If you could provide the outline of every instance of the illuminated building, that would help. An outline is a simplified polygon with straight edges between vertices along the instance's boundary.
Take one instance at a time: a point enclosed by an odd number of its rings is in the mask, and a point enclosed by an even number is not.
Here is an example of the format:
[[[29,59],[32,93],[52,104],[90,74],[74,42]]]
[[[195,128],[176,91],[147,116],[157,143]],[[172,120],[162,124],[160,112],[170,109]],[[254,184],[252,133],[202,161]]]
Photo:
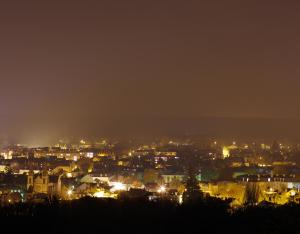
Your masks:
[[[224,146],[223,148],[222,155],[223,153],[223,158],[228,158],[230,156],[230,152],[228,148]]]
[[[29,173],[27,179],[27,189],[33,193],[56,194],[59,194],[61,191],[61,183],[60,176],[56,176],[48,175],[48,172],[44,170],[43,172],[35,175],[31,170]]]

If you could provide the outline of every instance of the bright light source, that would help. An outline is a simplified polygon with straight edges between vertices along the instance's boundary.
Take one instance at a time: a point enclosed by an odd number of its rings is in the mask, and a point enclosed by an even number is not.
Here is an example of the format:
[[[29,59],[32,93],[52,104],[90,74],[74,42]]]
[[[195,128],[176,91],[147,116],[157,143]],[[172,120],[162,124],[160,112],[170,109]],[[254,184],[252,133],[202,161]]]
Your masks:
[[[93,158],[94,157],[94,153],[92,152],[88,152],[87,155],[88,158]]]
[[[93,196],[98,198],[102,198],[105,197],[104,192],[103,191],[99,191],[95,193],[94,194]]]
[[[183,196],[181,195],[179,195],[178,200],[179,204],[182,204],[183,202]]]
[[[73,191],[72,190],[68,190],[67,193],[70,197],[73,193]]]
[[[293,189],[290,194],[292,195],[290,196],[295,196],[296,194],[296,193]]]
[[[166,191],[166,187],[165,186],[161,186],[158,190],[158,193],[165,193]]]
[[[115,191],[119,191],[126,190],[126,186],[123,184],[119,182],[115,182],[113,185],[113,188],[110,190]]]
[[[230,156],[230,152],[228,148],[227,147],[223,147],[223,152],[222,150],[223,158],[228,158]]]

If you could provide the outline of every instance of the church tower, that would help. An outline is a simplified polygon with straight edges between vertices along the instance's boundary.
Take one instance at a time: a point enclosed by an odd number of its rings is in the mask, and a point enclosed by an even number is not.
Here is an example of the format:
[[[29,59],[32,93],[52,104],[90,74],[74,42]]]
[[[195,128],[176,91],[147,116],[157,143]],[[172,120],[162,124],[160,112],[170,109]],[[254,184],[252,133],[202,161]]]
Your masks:
[[[42,180],[42,189],[43,193],[48,193],[48,188],[49,178],[47,170],[43,170],[42,173],[42,178],[41,176]]]
[[[27,190],[29,190],[29,188],[33,188],[34,186],[34,173],[31,169],[28,174],[27,181]]]

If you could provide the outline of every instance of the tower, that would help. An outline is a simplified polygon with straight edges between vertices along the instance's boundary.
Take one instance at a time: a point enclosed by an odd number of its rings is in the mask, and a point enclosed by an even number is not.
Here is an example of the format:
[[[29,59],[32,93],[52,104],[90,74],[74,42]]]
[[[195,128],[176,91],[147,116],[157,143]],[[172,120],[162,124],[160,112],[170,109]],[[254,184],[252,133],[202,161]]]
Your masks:
[[[42,175],[42,179],[43,183],[42,181],[43,185],[47,185],[48,183],[48,178],[49,180],[48,173],[46,170],[43,170]]]
[[[34,184],[34,173],[31,169],[28,174],[27,181],[27,190],[30,190],[28,189],[33,188]]]

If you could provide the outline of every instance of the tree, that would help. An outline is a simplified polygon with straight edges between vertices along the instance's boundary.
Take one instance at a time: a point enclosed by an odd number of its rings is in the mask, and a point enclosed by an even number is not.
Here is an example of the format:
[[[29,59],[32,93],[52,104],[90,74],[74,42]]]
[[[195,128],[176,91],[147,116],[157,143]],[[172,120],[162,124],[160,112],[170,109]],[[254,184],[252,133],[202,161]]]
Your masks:
[[[247,183],[245,190],[244,197],[244,204],[252,206],[258,203],[260,194],[260,189],[257,183],[254,183],[250,182],[252,183]]]
[[[201,190],[200,191],[199,183],[196,177],[197,175],[197,171],[194,167],[190,167],[188,173],[188,177],[186,183],[186,188],[184,193],[183,194],[183,202],[194,202],[203,198],[203,194]]]

